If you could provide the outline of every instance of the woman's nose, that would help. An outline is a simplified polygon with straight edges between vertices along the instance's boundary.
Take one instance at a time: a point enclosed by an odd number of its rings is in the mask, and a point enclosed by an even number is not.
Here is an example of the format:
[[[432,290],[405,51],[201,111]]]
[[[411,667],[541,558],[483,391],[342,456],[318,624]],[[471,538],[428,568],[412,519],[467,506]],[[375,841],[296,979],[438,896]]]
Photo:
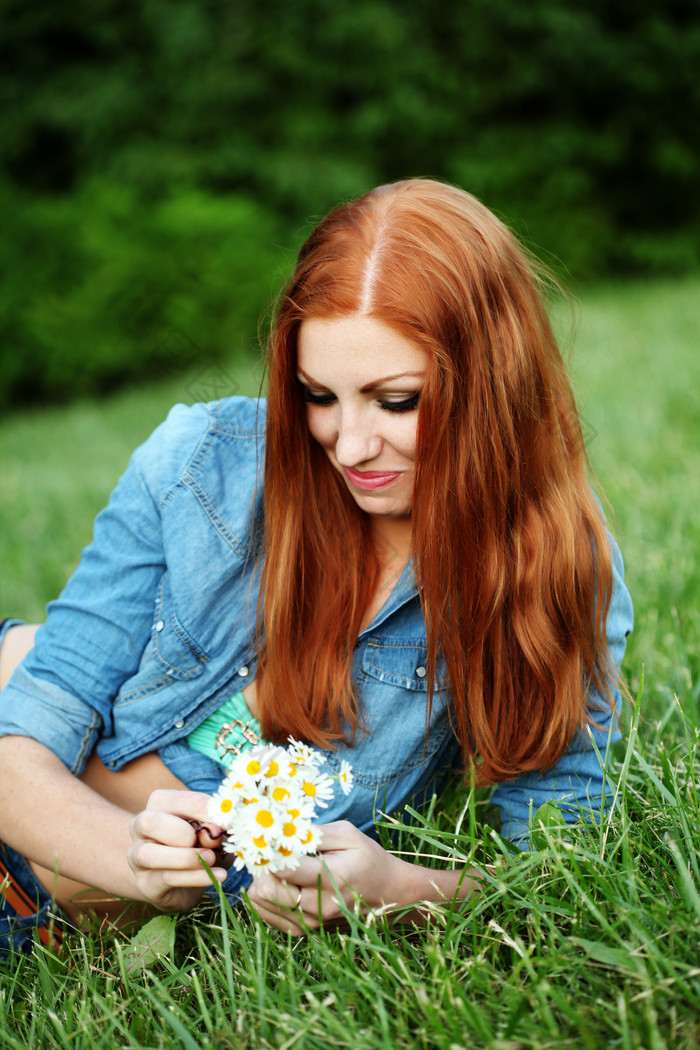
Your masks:
[[[341,466],[354,467],[377,458],[382,448],[382,438],[373,428],[367,426],[368,421],[359,413],[343,412],[340,416],[335,451],[336,459]]]

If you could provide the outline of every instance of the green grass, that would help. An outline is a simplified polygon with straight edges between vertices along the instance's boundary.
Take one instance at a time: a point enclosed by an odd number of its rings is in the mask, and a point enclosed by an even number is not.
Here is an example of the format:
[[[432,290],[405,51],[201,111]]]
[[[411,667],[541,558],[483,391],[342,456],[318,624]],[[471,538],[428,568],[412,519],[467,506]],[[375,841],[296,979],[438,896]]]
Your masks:
[[[0,423],[0,567],[0,615],[11,614],[31,622],[42,620],[47,601],[56,596],[79,559],[80,551],[91,540],[93,519],[106,502],[133,451],[165,417],[173,403],[200,400],[230,392],[257,396],[261,383],[262,362],[250,359],[169,379],[97,401],[82,401],[69,407],[19,413]]]
[[[433,855],[435,864],[489,858],[496,867],[479,898],[463,911],[435,911],[426,930],[400,929],[351,917],[348,932],[326,932],[297,943],[262,927],[247,912],[206,909],[170,920],[160,956],[135,967],[125,935],[97,929],[74,940],[60,958],[40,948],[34,958],[14,960],[0,979],[0,1046],[14,1048],[184,1047],[375,1048],[411,1047],[512,1049],[553,1047],[689,1048],[700,1045],[700,807],[697,769],[700,686],[700,354],[700,281],[608,287],[585,294],[572,364],[596,475],[614,509],[613,527],[622,548],[637,615],[626,661],[627,680],[642,697],[625,741],[610,758],[611,790],[620,792],[614,816],[596,832],[567,841],[555,823],[541,829],[534,851],[511,859],[487,828],[470,835],[471,811],[460,821],[464,800],[448,794],[425,820],[404,832],[400,848]],[[89,539],[91,518],[118,476],[132,447],[156,424],[172,401],[186,398],[182,379],[94,404],[10,418],[0,428],[3,487],[0,509],[1,610],[36,619],[77,558],[77,549]],[[245,365],[238,380],[248,393],[257,388],[255,368]]]

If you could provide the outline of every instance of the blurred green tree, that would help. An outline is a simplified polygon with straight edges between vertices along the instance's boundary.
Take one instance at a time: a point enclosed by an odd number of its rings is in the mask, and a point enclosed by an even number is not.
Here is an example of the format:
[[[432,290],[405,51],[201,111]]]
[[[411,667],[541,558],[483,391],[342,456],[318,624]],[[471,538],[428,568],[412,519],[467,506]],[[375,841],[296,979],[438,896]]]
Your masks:
[[[621,0],[615,6],[601,0],[497,0],[355,0],[351,6],[320,0],[254,2],[249,0],[78,0],[63,9],[48,0],[0,0],[0,185],[6,208],[11,208],[2,263],[7,276],[0,294],[0,379],[5,397],[59,395],[64,383],[36,383],[36,364],[60,344],[66,389],[94,390],[126,374],[147,374],[159,357],[142,349],[157,326],[184,309],[193,339],[208,355],[255,332],[252,320],[270,297],[269,268],[273,245],[295,243],[305,219],[382,181],[423,173],[459,183],[507,218],[528,243],[539,244],[583,279],[603,273],[678,272],[697,265],[700,240],[700,146],[696,130],[700,105],[700,0]],[[151,272],[150,303],[139,338],[125,338],[108,301],[139,280],[146,259]],[[227,279],[216,266],[246,271],[246,306],[226,295]],[[67,348],[75,339],[95,346],[92,367],[74,371]],[[193,306],[182,308],[183,285],[190,289]],[[192,254],[190,270],[172,265]],[[212,305],[212,288],[223,297]]]

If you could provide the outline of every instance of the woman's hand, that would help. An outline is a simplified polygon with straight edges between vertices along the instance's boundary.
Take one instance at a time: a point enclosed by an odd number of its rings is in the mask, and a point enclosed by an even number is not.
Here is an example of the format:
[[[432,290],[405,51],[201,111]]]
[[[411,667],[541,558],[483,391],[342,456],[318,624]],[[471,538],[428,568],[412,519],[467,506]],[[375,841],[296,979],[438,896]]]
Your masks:
[[[260,916],[269,924],[297,936],[323,925],[338,925],[345,921],[340,899],[351,910],[358,896],[365,912],[395,904],[399,907],[421,898],[412,896],[416,868],[394,856],[347,821],[338,821],[323,826],[319,856],[303,858],[297,869],[275,874],[264,872],[257,876],[247,891],[249,899]]]
[[[184,912],[195,905],[210,882],[209,876],[200,862],[200,857],[210,866],[215,877],[222,883],[228,874],[217,851],[221,844],[223,830],[207,818],[208,795],[196,792],[169,790],[157,790],[150,795],[147,808],[133,818],[130,824],[131,844],[127,853],[127,859],[144,899],[162,910]]]

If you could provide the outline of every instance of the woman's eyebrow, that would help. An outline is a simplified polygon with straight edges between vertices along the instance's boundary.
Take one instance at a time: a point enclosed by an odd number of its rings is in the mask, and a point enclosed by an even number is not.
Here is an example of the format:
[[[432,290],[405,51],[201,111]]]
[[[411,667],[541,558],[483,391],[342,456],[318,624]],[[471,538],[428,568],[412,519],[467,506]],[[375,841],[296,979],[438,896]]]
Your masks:
[[[408,377],[425,378],[425,371],[407,371],[400,373],[386,376],[367,384],[361,388],[361,393],[369,392],[389,382]]]
[[[400,373],[394,374],[382,377],[362,386],[360,393],[370,392],[386,383],[407,377],[424,378],[426,372],[422,371],[407,371]],[[326,389],[325,385],[315,380],[301,369],[297,369],[298,378],[317,388]]]

